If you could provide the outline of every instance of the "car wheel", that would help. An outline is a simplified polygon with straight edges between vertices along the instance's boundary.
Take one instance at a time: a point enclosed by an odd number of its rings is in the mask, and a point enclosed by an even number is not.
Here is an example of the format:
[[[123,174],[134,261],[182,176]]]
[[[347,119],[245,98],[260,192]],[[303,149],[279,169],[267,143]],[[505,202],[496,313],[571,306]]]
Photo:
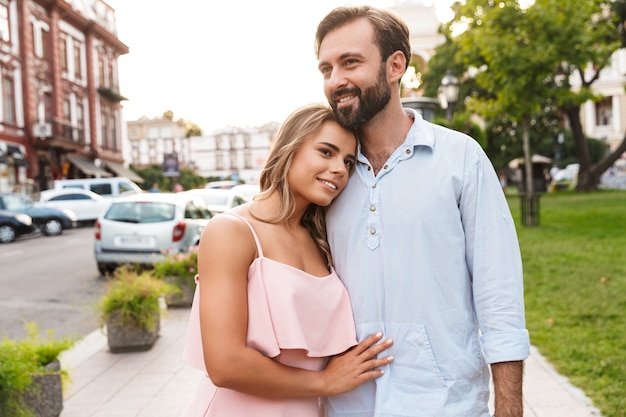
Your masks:
[[[116,269],[114,265],[106,264],[99,264],[97,265],[100,275],[105,276],[107,276],[114,273],[115,269]]]
[[[0,226],[0,243],[9,243],[15,240],[16,234],[14,228],[8,225],[4,225]]]
[[[53,236],[60,235],[62,232],[62,223],[57,219],[50,219],[45,222],[43,229],[44,234],[49,236]]]

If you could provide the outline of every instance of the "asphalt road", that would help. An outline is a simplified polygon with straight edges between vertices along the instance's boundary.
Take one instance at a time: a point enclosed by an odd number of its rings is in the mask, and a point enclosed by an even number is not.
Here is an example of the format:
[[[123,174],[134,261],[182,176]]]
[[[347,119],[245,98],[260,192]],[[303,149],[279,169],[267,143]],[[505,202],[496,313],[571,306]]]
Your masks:
[[[44,337],[47,330],[52,329],[56,337],[69,336],[83,337],[99,327],[98,314],[94,306],[104,292],[105,279],[99,276],[93,254],[93,226],[64,231],[60,236],[38,236],[22,238],[8,244],[0,244],[0,338],[7,337],[18,340],[26,337],[24,321],[35,321]]]

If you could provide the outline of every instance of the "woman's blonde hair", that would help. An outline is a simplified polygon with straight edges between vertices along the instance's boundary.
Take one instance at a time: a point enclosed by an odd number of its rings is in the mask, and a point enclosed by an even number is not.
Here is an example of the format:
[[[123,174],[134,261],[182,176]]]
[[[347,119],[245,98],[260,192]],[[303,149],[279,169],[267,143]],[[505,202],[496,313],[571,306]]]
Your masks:
[[[282,202],[280,211],[274,216],[270,218],[260,218],[252,213],[252,215],[262,221],[276,223],[283,221],[291,217],[295,211],[295,198],[288,180],[288,175],[294,156],[308,138],[319,131],[326,122],[338,122],[332,110],[328,104],[316,103],[301,107],[288,116],[277,132],[270,150],[269,156],[260,176],[260,187],[261,191],[254,199],[261,200],[269,197],[272,193],[277,192]],[[310,204],[302,218],[301,224],[308,229],[318,248],[326,258],[330,267],[332,263],[332,258],[327,238],[325,217],[327,207]]]

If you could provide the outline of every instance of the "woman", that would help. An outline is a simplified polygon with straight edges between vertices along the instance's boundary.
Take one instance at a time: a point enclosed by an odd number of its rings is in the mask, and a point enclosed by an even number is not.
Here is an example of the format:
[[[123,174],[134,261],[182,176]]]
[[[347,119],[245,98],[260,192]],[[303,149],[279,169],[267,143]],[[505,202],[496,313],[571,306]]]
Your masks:
[[[300,417],[317,417],[324,414],[318,398],[343,393],[384,373],[378,368],[391,362],[391,356],[377,360],[376,356],[391,345],[391,339],[380,343],[382,333],[372,335],[357,345],[348,294],[334,272],[325,229],[325,209],[344,188],[355,163],[356,139],[353,133],[340,127],[329,106],[322,104],[312,104],[299,109],[289,116],[279,130],[260,178],[261,192],[253,201],[213,218],[203,233],[200,246],[198,287],[192,310],[185,356],[193,365],[208,372],[184,416],[265,417],[289,416]]]

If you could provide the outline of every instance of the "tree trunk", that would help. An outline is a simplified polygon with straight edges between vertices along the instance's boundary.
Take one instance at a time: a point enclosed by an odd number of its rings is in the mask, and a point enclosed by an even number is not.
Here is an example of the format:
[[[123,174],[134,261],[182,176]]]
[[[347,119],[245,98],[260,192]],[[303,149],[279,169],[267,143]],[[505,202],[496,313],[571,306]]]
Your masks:
[[[532,158],[530,146],[530,139],[529,116],[522,116],[522,125],[524,158],[525,178],[526,186],[524,192],[520,195],[522,220],[523,225],[528,226],[535,226],[539,224],[539,196],[535,195],[534,186],[533,171]]]
[[[576,155],[580,165],[576,187],[576,191],[588,192],[597,190],[602,174],[613,165],[613,164],[626,150],[626,134],[618,147],[612,152],[596,164],[591,165],[586,138],[583,132],[580,117],[580,106],[576,105],[564,109],[569,119],[575,144]]]

